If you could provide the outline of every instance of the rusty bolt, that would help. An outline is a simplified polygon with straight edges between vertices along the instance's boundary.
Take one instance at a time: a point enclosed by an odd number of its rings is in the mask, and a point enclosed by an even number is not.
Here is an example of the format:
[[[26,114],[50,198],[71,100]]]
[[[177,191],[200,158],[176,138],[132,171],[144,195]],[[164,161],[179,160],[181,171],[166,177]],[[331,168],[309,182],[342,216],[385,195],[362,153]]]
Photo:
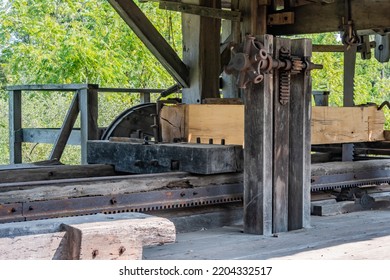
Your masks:
[[[117,203],[117,202],[116,198],[112,198],[110,201],[111,204],[113,205]]]
[[[181,192],[180,195],[182,197],[184,197],[186,195],[185,192]]]
[[[94,259],[98,256],[99,252],[99,251],[95,249],[95,250],[92,251],[92,258]]]
[[[10,212],[13,213],[17,212],[16,211],[16,209],[15,208],[11,208]]]
[[[119,254],[120,256],[123,255],[123,254],[126,250],[127,249],[123,246],[122,245],[119,249]]]
[[[28,210],[30,211],[34,210],[33,206],[29,206]]]

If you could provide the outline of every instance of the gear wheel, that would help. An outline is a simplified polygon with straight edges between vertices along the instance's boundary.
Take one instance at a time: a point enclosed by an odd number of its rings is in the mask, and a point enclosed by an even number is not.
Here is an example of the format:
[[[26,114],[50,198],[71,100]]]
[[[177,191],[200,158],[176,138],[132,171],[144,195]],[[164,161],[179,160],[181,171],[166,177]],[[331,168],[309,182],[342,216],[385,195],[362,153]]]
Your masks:
[[[292,62],[291,74],[294,75],[298,74],[299,73],[303,70],[304,66],[304,64],[300,57],[292,56],[290,58]]]

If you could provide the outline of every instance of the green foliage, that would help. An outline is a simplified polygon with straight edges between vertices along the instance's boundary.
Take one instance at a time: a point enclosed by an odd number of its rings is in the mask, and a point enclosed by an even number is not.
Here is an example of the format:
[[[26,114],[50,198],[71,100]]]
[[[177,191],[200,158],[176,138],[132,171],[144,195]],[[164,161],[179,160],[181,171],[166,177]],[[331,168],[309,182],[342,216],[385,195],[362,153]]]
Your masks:
[[[0,0],[0,86],[19,84],[48,84],[85,83],[98,84],[103,87],[156,88],[166,88],[172,85],[174,81],[114,10],[106,0],[73,1],[69,0],[30,0],[4,1]],[[72,97],[70,93],[55,93],[31,92],[23,95],[23,127],[56,127],[60,126]],[[141,8],[176,51],[181,54],[181,35],[172,30],[180,30],[180,14],[157,9],[157,3],[144,3]],[[103,93],[99,95],[100,114],[99,125],[106,126],[122,111],[138,102],[138,95]],[[6,95],[0,91],[0,163],[8,163],[8,124]],[[24,161],[44,160],[50,150],[50,145],[25,144],[23,148]],[[68,148],[64,157],[64,162],[74,162],[74,148]]]

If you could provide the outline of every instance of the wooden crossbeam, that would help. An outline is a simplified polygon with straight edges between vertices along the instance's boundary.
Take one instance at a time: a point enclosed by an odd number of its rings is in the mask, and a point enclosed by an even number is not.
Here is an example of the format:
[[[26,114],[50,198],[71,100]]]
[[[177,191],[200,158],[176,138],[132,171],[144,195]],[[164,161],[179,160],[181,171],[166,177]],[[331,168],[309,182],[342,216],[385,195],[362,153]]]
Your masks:
[[[232,11],[213,8],[196,5],[187,4],[178,2],[164,1],[160,1],[159,8],[168,10],[197,15],[201,16],[221,19],[225,19],[233,21],[241,21],[241,13],[238,11]]]
[[[172,76],[182,87],[189,87],[189,71],[186,65],[182,61],[177,54],[140,9],[132,0],[109,0],[109,2],[127,24],[135,33],[145,45]]]

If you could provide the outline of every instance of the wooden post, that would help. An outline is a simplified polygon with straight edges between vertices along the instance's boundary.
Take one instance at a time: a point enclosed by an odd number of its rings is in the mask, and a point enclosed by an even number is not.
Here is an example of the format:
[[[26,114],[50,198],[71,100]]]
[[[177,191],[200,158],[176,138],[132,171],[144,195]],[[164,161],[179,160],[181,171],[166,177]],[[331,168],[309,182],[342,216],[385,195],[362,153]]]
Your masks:
[[[271,235],[272,231],[272,177],[273,123],[273,82],[272,74],[265,74],[263,82],[259,84],[248,86],[245,93],[245,129],[244,170],[244,232],[256,234]],[[264,41],[264,46],[268,53],[272,55],[273,47],[273,37],[269,35],[259,37],[260,41]]]
[[[310,71],[304,71],[296,75],[293,75],[291,79],[290,112],[290,136],[289,179],[288,207],[289,215],[289,230],[299,229],[310,225],[310,171],[311,161],[310,157],[311,147],[311,80]],[[309,59],[312,54],[311,41],[307,39],[297,39],[291,41],[291,54]]]
[[[190,67],[190,88],[183,88],[183,103],[201,103],[202,99],[209,98],[219,98],[219,92],[220,58],[220,37],[221,19],[208,18],[196,15],[182,13],[182,19],[183,45],[183,62]],[[186,0],[182,3],[202,5],[208,7],[221,8],[221,0]]]
[[[273,162],[273,232],[284,232],[288,231],[288,199],[289,165],[289,119],[290,107],[289,103],[282,105],[279,100],[280,82],[280,71],[274,71],[274,125]],[[287,50],[291,49],[291,39],[274,38],[274,58],[278,60],[280,48],[283,47]]]
[[[21,90],[10,90],[9,93],[9,134],[10,164],[22,163],[22,110],[21,106],[22,99],[21,94]]]
[[[357,45],[353,46],[348,47],[344,46],[344,79],[343,102],[343,107],[354,107],[354,83],[355,69],[357,49]],[[352,144],[342,144],[342,161],[353,161],[353,155],[354,145]]]
[[[97,121],[98,117],[98,97],[97,86],[88,85],[88,87],[78,91],[79,97],[80,120],[81,140],[81,163],[86,165],[87,161],[87,140],[94,140],[98,139],[98,125]]]
[[[144,92],[140,93],[140,102],[141,104],[150,103],[151,101],[151,96],[150,92]]]
[[[60,160],[63,153],[66,145],[71,134],[73,128],[78,116],[79,112],[79,96],[77,92],[76,92],[74,96],[71,104],[66,116],[63,124],[56,140],[53,146],[53,148],[49,157],[50,160]]]

